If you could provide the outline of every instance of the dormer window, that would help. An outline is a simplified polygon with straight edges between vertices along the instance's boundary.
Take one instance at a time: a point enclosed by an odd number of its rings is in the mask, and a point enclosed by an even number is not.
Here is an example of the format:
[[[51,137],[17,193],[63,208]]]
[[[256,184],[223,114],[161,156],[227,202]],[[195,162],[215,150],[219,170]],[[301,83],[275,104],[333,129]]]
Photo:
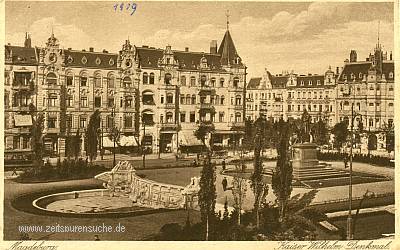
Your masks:
[[[389,79],[393,79],[394,75],[393,72],[390,72],[389,75]]]
[[[359,78],[362,79],[363,77],[363,75],[360,71],[359,76]]]
[[[351,72],[350,79],[354,79],[354,74],[352,73]]]
[[[312,85],[312,81],[310,80],[309,79],[308,85]]]
[[[300,83],[302,87],[303,85],[304,87],[304,81],[302,79]]]
[[[317,85],[321,85],[321,81],[319,80],[317,80]],[[329,80],[330,80],[330,79],[329,78]]]
[[[343,75],[343,79],[346,80],[347,80],[347,75]]]

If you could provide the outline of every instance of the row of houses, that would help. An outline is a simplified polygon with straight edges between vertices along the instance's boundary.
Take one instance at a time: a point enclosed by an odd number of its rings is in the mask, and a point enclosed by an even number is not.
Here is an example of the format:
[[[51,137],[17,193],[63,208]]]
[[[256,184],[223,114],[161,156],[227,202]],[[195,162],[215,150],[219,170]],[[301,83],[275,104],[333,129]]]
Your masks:
[[[118,127],[122,134],[119,145],[129,147],[144,145],[154,152],[158,151],[165,152],[198,146],[200,142],[195,138],[193,131],[199,124],[214,125],[215,131],[212,136],[213,144],[228,147],[236,144],[241,135],[245,118],[254,120],[262,114],[275,120],[300,117],[304,110],[308,111],[314,122],[324,118],[330,126],[351,117],[351,106],[358,115],[357,122],[361,121],[368,130],[378,133],[388,126],[392,126],[394,117],[394,63],[391,54],[383,53],[380,43],[365,61],[358,61],[356,51],[350,52],[350,60],[346,60],[343,67],[334,71],[330,68],[323,74],[300,74],[286,72],[274,75],[266,69],[262,76],[246,80],[247,69],[236,49],[228,28],[218,48],[216,40],[210,41],[210,52],[193,52],[187,48],[183,51],[173,50],[170,45],[162,49],[146,46],[137,47],[126,40],[117,54],[104,51],[63,49],[53,33],[49,38],[45,47],[32,47],[30,35],[26,35],[24,46],[14,46],[9,44],[5,46],[5,90],[4,95],[6,156],[30,152],[30,128],[33,116],[39,112],[44,112],[44,138],[46,150],[65,156],[65,141],[68,136],[79,132],[83,134],[88,125],[90,115],[96,110],[100,111],[103,147],[114,147],[107,135],[112,127]]]

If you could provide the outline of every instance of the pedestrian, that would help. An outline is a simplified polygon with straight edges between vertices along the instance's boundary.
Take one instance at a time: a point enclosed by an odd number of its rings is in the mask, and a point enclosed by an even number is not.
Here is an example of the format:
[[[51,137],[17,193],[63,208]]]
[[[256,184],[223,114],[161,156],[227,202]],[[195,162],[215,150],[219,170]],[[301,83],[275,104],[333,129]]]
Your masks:
[[[348,168],[348,159],[349,161],[347,154],[346,156],[345,154],[344,159],[345,168]]]
[[[222,169],[225,170],[226,168],[226,163],[224,158],[222,161]]]
[[[94,240],[96,241],[100,241],[100,239],[98,235],[94,235]]]
[[[197,162],[195,158],[193,161],[193,167],[197,167]]]
[[[228,182],[227,181],[226,177],[224,177],[224,179],[222,181],[223,190],[226,191],[227,189]]]
[[[13,175],[18,176],[17,169],[18,168],[14,168],[12,174],[12,176],[15,176]]]

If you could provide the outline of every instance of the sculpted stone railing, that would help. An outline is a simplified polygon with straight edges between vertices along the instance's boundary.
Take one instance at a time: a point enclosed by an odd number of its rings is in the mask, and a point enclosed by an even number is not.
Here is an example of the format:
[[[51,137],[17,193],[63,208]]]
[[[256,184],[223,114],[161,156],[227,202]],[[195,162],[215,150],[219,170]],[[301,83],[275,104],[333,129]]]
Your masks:
[[[198,209],[198,204],[199,178],[195,177],[191,179],[191,183],[185,187],[174,185],[161,183],[143,178],[136,175],[134,167],[128,161],[120,161],[111,171],[102,173],[94,177],[103,181],[105,187],[109,190],[111,195],[116,196],[127,196],[132,200],[133,204],[143,207],[176,209],[183,208]]]

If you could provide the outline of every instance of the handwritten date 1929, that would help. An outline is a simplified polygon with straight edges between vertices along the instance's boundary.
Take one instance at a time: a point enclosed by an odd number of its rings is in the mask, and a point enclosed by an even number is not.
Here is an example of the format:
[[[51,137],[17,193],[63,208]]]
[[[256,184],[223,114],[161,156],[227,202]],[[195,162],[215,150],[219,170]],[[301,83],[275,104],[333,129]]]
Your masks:
[[[122,3],[117,3],[113,6],[116,13],[117,11],[124,12],[122,11],[130,12],[130,15],[132,15],[136,12],[137,6],[137,4],[135,3],[125,3],[125,4],[121,2]]]

